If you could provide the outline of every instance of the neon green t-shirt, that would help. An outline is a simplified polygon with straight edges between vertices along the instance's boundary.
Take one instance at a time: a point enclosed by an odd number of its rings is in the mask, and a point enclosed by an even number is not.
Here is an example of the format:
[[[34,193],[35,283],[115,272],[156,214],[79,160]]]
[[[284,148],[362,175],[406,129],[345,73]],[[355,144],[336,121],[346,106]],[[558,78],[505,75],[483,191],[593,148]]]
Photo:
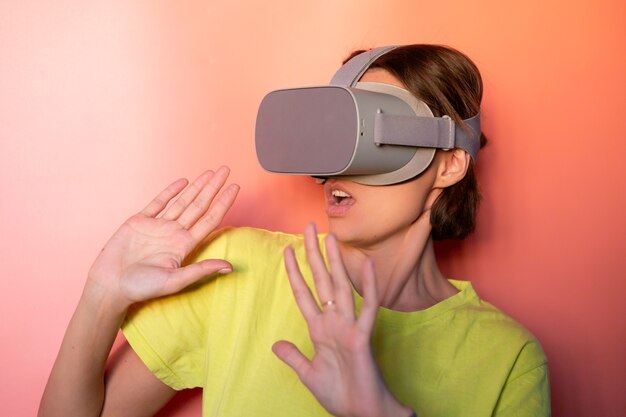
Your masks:
[[[287,365],[281,362],[271,351],[272,343],[282,339],[294,342],[306,356],[312,356],[313,350],[304,320],[295,303],[283,264],[283,247],[293,246],[307,283],[313,288],[312,279],[308,270],[302,236],[247,228],[222,230],[198,255],[198,259],[221,258],[233,263],[234,272],[225,276],[211,277],[180,294],[152,301],[131,309],[123,325],[123,331],[131,346],[157,377],[174,389],[203,387],[203,416],[324,416],[328,414]],[[400,401],[411,407],[422,417],[453,416],[546,416],[551,413],[546,358],[537,340],[515,321],[479,298],[468,282],[450,281],[460,292],[424,311],[400,312],[380,308],[372,341],[377,362],[389,388]],[[355,293],[357,309],[363,300]]]

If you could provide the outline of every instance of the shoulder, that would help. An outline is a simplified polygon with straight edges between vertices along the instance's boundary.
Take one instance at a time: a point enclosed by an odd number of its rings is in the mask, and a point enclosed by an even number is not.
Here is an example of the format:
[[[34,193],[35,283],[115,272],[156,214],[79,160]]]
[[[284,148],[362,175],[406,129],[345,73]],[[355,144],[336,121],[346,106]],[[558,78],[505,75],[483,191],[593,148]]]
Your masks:
[[[301,235],[291,234],[249,227],[231,227],[221,229],[211,234],[199,248],[194,253],[191,258],[192,262],[205,259],[214,258],[223,258],[228,260],[233,257],[240,259],[255,257],[282,257],[282,252],[285,247],[290,246],[298,246],[302,245],[303,239]]]
[[[509,378],[513,378],[526,372],[547,364],[547,359],[539,341],[526,327],[494,305],[480,298],[469,283],[465,283],[462,291],[467,292],[467,302],[460,306],[456,314],[463,317],[468,323],[468,333],[469,341],[474,339],[482,341],[482,346],[487,348],[488,354],[493,355],[504,354],[512,359],[512,366]],[[458,284],[453,282],[454,286]]]
[[[126,322],[140,323],[144,327],[148,325],[160,326],[180,323],[180,328],[195,334],[204,334],[206,325],[206,319],[213,310],[231,309],[231,302],[213,302],[213,300],[232,300],[236,298],[241,302],[246,298],[254,299],[255,289],[261,286],[270,288],[284,269],[282,265],[283,248],[291,244],[296,244],[302,239],[295,235],[246,227],[242,228],[224,228],[213,233],[186,259],[185,265],[207,259],[225,259],[233,265],[233,272],[223,275],[214,274],[207,276],[178,293],[134,305],[128,312]]]

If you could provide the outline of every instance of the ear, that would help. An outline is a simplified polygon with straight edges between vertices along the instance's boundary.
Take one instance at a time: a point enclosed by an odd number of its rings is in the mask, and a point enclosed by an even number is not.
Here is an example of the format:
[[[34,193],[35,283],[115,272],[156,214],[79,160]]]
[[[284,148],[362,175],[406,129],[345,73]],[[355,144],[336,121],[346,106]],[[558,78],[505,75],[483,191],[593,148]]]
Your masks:
[[[471,158],[469,154],[464,150],[459,148],[455,148],[448,151],[438,151],[436,157],[438,160],[437,175],[434,184],[434,188],[445,188],[455,184],[465,177],[467,172]]]

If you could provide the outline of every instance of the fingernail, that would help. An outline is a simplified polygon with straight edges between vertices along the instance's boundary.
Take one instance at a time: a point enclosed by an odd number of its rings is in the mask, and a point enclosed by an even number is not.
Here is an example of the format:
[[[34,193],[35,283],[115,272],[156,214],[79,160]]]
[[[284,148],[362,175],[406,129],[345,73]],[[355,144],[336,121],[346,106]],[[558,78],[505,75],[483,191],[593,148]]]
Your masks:
[[[223,268],[217,271],[218,274],[227,274],[232,272],[233,271],[232,268],[226,267],[227,268]]]

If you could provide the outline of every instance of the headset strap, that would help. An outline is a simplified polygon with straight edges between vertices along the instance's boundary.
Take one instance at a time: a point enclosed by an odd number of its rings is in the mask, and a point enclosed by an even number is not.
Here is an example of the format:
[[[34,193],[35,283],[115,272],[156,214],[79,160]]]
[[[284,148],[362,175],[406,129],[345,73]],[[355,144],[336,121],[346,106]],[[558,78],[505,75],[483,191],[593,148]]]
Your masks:
[[[330,86],[353,87],[376,59],[390,51],[397,48],[397,46],[385,46],[387,47],[382,47],[371,49],[353,57],[340,68],[334,75],[330,82]]]
[[[386,115],[381,113],[376,115],[375,143],[380,144],[386,144],[410,146],[422,146],[449,149],[456,147],[466,150],[475,161],[480,145],[480,113],[463,121],[467,129],[456,126],[453,120],[447,116],[430,118],[426,117],[413,117]],[[357,55],[348,60],[334,75],[330,82],[330,86],[354,87],[361,77],[374,62],[381,56],[397,48],[399,46],[386,46],[372,49]],[[421,136],[419,145],[417,144],[416,135]],[[423,143],[424,138],[432,138],[427,143]]]
[[[480,145],[480,114],[465,120],[466,130],[460,127],[449,117],[400,116],[381,113],[377,113],[375,117],[374,142],[378,145],[393,145],[447,149],[452,149],[456,147],[466,150],[475,161]]]

